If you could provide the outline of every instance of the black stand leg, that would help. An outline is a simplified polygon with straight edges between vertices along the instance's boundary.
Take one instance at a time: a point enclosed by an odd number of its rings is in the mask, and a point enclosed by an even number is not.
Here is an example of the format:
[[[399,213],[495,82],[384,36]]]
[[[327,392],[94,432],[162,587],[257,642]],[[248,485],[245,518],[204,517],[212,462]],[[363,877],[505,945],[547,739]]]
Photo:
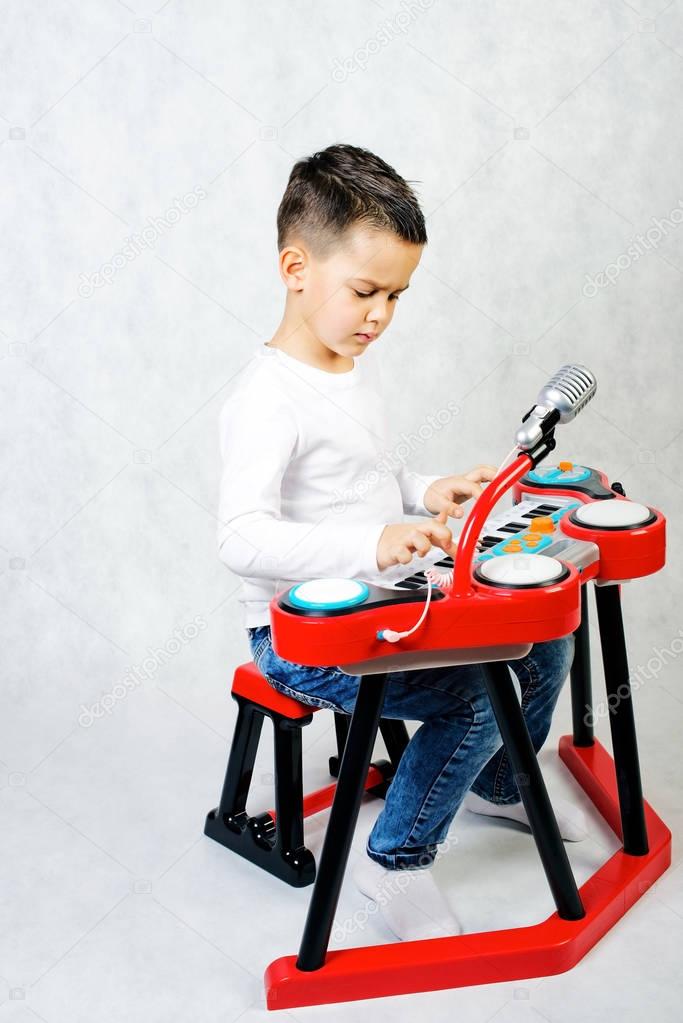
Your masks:
[[[633,855],[644,855],[648,853],[648,845],[632,699],[618,583],[594,587],[598,617],[617,785],[620,807],[624,852]]]
[[[581,586],[581,622],[575,633],[575,652],[570,674],[573,732],[573,744],[578,747],[588,747],[594,744],[592,695],[587,584]]]
[[[330,815],[296,965],[299,970],[310,971],[320,968],[324,962],[343,879],[376,737],[387,681],[387,673],[361,676],[355,705],[348,732]]]
[[[559,915],[562,919],[574,920],[583,918],[585,913],[528,731],[508,666],[505,662],[490,662],[483,665],[487,689],[506,751],[509,757],[528,819]]]

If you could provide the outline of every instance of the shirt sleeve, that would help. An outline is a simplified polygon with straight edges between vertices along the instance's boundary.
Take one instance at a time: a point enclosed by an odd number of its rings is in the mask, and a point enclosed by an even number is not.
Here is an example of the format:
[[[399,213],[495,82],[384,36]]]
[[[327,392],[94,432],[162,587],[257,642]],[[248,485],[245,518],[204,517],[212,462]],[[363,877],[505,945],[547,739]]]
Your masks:
[[[403,466],[395,474],[401,492],[403,503],[403,509],[406,514],[431,517],[434,513],[430,512],[423,503],[426,489],[435,481],[443,477],[439,475],[422,475]]]
[[[285,402],[279,403],[268,394],[267,399],[255,389],[248,389],[227,400],[220,413],[219,430],[222,471],[220,483],[217,537],[219,559],[239,577],[296,580],[325,577],[368,578],[379,573],[376,557],[378,542],[386,523],[343,523],[338,515],[323,516],[318,522],[295,522],[283,520],[281,513],[281,485],[287,466],[297,448],[298,430],[294,412]]]

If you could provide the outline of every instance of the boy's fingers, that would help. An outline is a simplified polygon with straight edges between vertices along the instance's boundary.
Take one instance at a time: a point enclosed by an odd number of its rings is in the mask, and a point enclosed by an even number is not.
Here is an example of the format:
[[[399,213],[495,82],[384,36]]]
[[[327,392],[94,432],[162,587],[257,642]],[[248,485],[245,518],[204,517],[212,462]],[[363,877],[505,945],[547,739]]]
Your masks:
[[[418,527],[419,532],[431,538],[437,539],[449,544],[452,540],[452,531],[442,522],[435,521],[422,524]]]
[[[414,535],[415,538],[409,543],[409,550],[411,546],[420,556],[424,556],[430,550],[431,546],[430,542],[424,534],[418,531],[416,531]]]
[[[495,466],[487,464],[480,464],[468,473],[464,474],[464,478],[469,479],[473,479],[477,481],[483,480],[492,481],[497,473],[497,469]]]
[[[461,485],[461,489],[470,493],[470,497],[478,497],[482,492],[481,487],[475,482],[471,480],[467,480],[467,483]]]

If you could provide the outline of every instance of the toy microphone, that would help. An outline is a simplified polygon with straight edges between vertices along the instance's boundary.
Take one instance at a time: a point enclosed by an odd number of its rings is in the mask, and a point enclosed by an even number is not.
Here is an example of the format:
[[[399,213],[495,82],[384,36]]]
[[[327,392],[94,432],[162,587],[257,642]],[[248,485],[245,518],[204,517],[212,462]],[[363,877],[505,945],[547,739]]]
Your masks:
[[[528,425],[518,428],[515,438],[516,446],[524,450],[531,450],[558,423],[570,422],[595,394],[597,387],[596,379],[585,366],[577,364],[566,364],[561,367],[539,393],[535,404],[524,417],[522,421]]]

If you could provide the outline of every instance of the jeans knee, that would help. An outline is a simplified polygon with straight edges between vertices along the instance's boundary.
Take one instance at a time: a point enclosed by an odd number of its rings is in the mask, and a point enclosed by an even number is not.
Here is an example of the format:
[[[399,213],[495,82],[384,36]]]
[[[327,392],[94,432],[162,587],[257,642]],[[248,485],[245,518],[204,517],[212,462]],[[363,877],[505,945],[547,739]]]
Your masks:
[[[502,744],[502,739],[495,716],[490,706],[486,711],[475,714],[472,726],[477,738],[477,747],[483,751],[488,752],[491,756]]]
[[[575,635],[572,633],[553,642],[554,666],[554,673],[556,677],[558,686],[563,683],[570,671],[574,659],[575,647]]]
[[[575,633],[571,633],[566,637],[564,637],[565,645],[567,668],[567,673],[572,665],[575,653],[576,641]]]
[[[529,664],[525,665],[537,692],[543,689],[560,691],[570,671],[574,659],[575,643],[575,638],[573,633],[567,636],[533,645],[531,653],[527,655]]]

